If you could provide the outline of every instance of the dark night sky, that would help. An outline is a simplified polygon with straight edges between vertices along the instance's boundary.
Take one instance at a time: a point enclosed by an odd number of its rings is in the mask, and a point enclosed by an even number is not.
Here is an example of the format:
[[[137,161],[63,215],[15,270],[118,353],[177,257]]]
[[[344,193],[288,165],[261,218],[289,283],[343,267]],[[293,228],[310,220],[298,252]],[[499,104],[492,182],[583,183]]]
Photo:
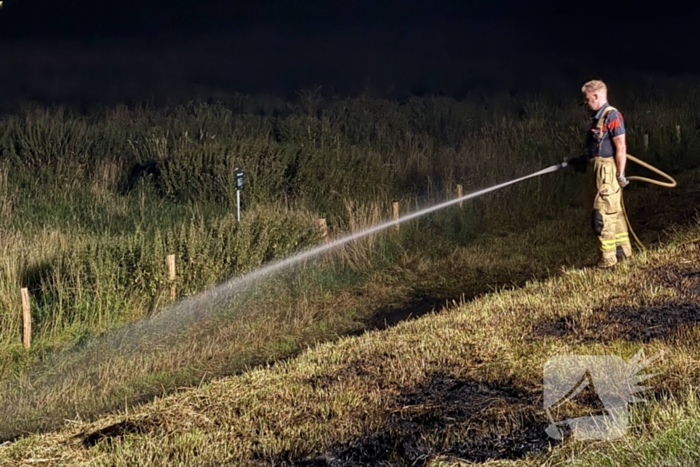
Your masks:
[[[461,19],[517,20],[524,28],[529,22],[537,26],[558,20],[568,25],[585,22],[588,29],[595,29],[596,25],[606,21],[636,36],[648,35],[655,32],[629,29],[627,22],[634,19],[664,20],[697,18],[700,6],[680,8],[645,8],[638,2],[618,0],[613,3],[600,3],[600,11],[593,10],[596,4],[587,2],[585,10],[574,9],[575,3],[552,0],[535,2],[519,0],[486,1],[460,0],[295,0],[243,0],[132,0],[110,1],[78,0],[5,0],[5,7],[0,16],[0,36],[71,36],[90,37],[110,35],[156,34],[166,32],[199,32],[257,25],[304,28],[344,26],[358,24],[379,24],[400,21],[435,21]]]
[[[544,73],[572,74],[572,78],[579,79],[578,74],[623,71],[674,73],[700,71],[700,61],[694,59],[700,41],[696,32],[700,5],[693,10],[672,8],[648,10],[636,3],[619,0],[594,10],[592,2],[582,11],[571,11],[571,2],[552,1],[388,0],[309,0],[243,1],[221,0],[132,0],[110,1],[80,0],[5,0],[5,7],[0,12],[0,46],[34,43],[50,44],[49,56],[63,43],[76,50],[87,47],[104,63],[110,64],[109,53],[117,53],[103,45],[122,41],[133,48],[114,58],[142,54],[158,42],[160,49],[150,58],[139,58],[143,61],[166,60],[163,47],[177,48],[179,56],[169,51],[168,66],[177,68],[177,63],[195,63],[198,70],[209,69],[229,78],[235,69],[240,81],[209,77],[203,81],[234,85],[256,83],[261,91],[274,91],[276,82],[299,88],[323,81],[372,79],[389,82],[402,78],[416,82],[452,83],[477,70],[489,68],[501,76],[519,74],[530,80]],[[15,52],[10,61],[20,75],[31,67],[25,52],[24,63]]]
[[[124,0],[117,2],[97,2],[93,0],[7,0],[4,15],[13,19],[2,23],[4,33],[13,35],[76,36],[89,37],[118,34],[123,35],[163,33],[167,31],[198,32],[254,26],[270,26],[292,28],[340,27],[359,24],[383,24],[399,21],[445,20],[459,18],[515,18],[540,16],[542,11],[549,15],[562,9],[556,5],[561,2],[540,3],[537,12],[531,12],[529,4],[520,1],[502,2],[477,2],[466,0],[439,0],[418,2],[414,0],[366,0],[344,1],[298,0],[254,1],[208,0],[195,1],[171,0]]]

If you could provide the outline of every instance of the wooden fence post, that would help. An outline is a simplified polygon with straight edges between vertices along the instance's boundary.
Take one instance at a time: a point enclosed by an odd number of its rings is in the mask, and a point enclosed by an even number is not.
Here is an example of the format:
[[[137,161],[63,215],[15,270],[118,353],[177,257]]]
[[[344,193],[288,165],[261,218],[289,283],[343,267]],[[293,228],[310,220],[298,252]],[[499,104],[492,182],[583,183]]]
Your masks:
[[[457,198],[462,198],[463,196],[463,185],[461,184],[457,184],[456,187],[456,192]],[[462,208],[463,206],[463,201],[460,201],[459,203],[459,207]]]
[[[398,220],[400,216],[400,212],[399,203],[398,201],[394,201],[393,203],[392,201],[392,207],[393,219],[396,221],[395,228],[396,231],[399,231],[399,225]]]
[[[649,147],[649,134],[645,132],[644,135],[644,150],[645,152],[648,151]]]
[[[328,233],[327,222],[325,218],[318,218],[317,221],[317,227],[321,238],[324,242],[328,242],[329,240]]]
[[[31,318],[31,309],[29,293],[27,288],[22,288],[21,291],[22,311],[23,317],[23,343],[25,348],[28,349],[31,347],[31,327],[32,323]]]
[[[175,255],[171,254],[166,257],[166,261],[168,272],[168,280],[171,282],[170,295],[171,300],[174,300],[176,297],[176,287],[174,283],[176,279],[176,272]]]

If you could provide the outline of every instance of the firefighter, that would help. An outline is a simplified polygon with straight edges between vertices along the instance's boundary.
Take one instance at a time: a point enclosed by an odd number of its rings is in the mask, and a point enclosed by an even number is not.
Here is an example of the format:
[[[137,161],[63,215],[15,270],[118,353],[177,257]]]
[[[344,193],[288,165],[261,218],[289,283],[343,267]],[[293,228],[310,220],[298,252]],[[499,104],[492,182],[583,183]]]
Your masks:
[[[627,155],[624,120],[622,114],[608,103],[606,84],[599,80],[593,80],[584,84],[581,90],[585,97],[585,101],[592,111],[590,127],[586,139],[586,152],[572,165],[580,171],[585,172],[584,187],[584,205],[593,230],[598,240],[598,258],[596,266],[600,268],[609,268],[614,266],[620,261],[630,257],[632,253],[627,226],[622,207],[622,189],[630,183],[625,176]]]

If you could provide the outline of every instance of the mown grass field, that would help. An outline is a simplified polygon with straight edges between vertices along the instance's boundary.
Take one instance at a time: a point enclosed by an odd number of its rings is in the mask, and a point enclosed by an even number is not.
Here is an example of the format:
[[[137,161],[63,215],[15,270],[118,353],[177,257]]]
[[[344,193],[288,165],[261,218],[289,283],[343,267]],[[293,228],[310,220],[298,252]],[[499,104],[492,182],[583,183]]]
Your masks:
[[[320,241],[314,220],[326,217],[333,237],[387,220],[392,200],[400,200],[405,212],[453,197],[457,182],[468,192],[533,172],[578,153],[586,114],[572,100],[499,98],[484,102],[428,98],[401,103],[369,98],[327,99],[308,91],[294,104],[237,97],[225,102],[161,108],[117,108],[82,116],[59,109],[27,108],[0,121],[2,276],[0,280],[0,437],[11,442],[0,448],[0,462],[111,465],[325,464],[332,457],[363,463],[402,463],[519,458],[546,446],[537,396],[545,357],[565,352],[612,352],[629,358],[640,345],[672,351],[662,364],[669,377],[655,386],[660,400],[637,413],[639,441],[690,456],[682,443],[693,439],[693,332],[698,309],[696,292],[697,250],[678,244],[697,236],[697,94],[690,90],[675,100],[663,93],[626,96],[630,152],[680,177],[677,190],[632,186],[627,193],[628,210],[643,241],[654,249],[611,272],[579,270],[593,256],[594,244],[578,203],[579,176],[565,171],[520,184],[406,224],[396,233],[384,232],[237,290],[234,299],[188,306],[170,303],[164,256],[177,256],[179,298],[186,298]],[[533,463],[599,456],[620,460],[633,444],[598,445],[592,450],[567,442]],[[35,342],[29,352],[20,346],[19,287],[31,288]],[[242,223],[235,222],[233,168],[243,167],[248,175]],[[442,308],[443,313],[383,329],[399,321]],[[644,132],[650,134],[650,149],[640,152]]]

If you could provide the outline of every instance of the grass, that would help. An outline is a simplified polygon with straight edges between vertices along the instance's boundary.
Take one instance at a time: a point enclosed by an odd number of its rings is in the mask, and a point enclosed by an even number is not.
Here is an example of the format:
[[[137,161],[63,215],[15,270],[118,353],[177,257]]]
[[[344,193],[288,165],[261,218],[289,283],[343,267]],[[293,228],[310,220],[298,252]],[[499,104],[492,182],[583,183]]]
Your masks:
[[[527,319],[515,319],[510,296],[520,298],[533,317],[563,319],[565,329],[592,329],[588,338],[595,342],[596,321],[606,322],[603,310],[579,322],[574,313],[618,299],[622,308],[679,297],[661,296],[650,278],[625,265],[620,278],[575,270],[589,258],[595,245],[579,209],[571,205],[579,179],[567,172],[523,183],[404,225],[399,232],[377,234],[294,268],[228,291],[232,300],[216,300],[211,288],[319,241],[314,219],[327,217],[333,237],[386,220],[392,200],[401,200],[404,211],[453,197],[455,183],[463,184],[466,192],[537,170],[575,153],[583,114],[570,112],[567,102],[510,102],[512,107],[486,111],[472,102],[433,98],[400,103],[368,98],[327,100],[304,93],[297,105],[276,103],[274,109],[242,96],[229,103],[150,108],[115,108],[84,116],[60,109],[29,108],[0,122],[1,264],[5,273],[0,280],[0,437],[17,441],[2,449],[7,463],[40,458],[27,446],[48,449],[40,436],[17,436],[62,429],[63,420],[73,420],[86,434],[104,412],[148,413],[140,404],[191,387],[213,388],[233,384],[229,398],[248,393],[253,398],[240,409],[256,432],[210,431],[207,424],[183,432],[175,420],[138,423],[126,420],[92,450],[62,448],[67,464],[98,453],[107,465],[141,458],[140,463],[157,465],[161,459],[202,462],[288,460],[348,446],[355,437],[369,454],[352,451],[348,456],[372,456],[401,437],[422,433],[436,455],[478,438],[483,445],[501,428],[516,434],[538,422],[533,409],[512,396],[533,390],[541,358],[554,349],[567,349],[567,336],[528,341]],[[647,245],[670,244],[692,235],[697,172],[684,174],[678,191],[633,187],[627,191],[628,208]],[[697,137],[690,130],[680,143],[674,139],[676,122],[692,119],[694,99],[675,109],[653,98],[633,107],[627,115],[632,144],[651,126],[645,111],[652,107],[671,137],[655,126],[650,151],[641,157],[673,173],[694,168]],[[461,323],[441,316],[417,321],[415,333],[390,329],[374,338],[340,339],[450,305],[472,317]],[[20,347],[17,307],[20,285],[31,288],[35,326],[34,346],[28,353]],[[453,384],[467,387],[474,413],[441,404],[435,389]],[[334,364],[311,366],[305,383],[278,375],[314,354],[304,349],[317,347]],[[234,221],[232,169],[243,166],[248,175],[242,224]],[[177,255],[179,303],[170,303],[164,259],[170,252]],[[620,296],[590,291],[599,277],[636,289]],[[419,420],[442,416],[464,420],[464,426],[442,431]],[[675,253],[663,250],[634,260],[641,271],[657,260],[662,268]],[[632,346],[605,341],[602,347],[587,342],[591,349],[627,352]],[[471,425],[483,411],[493,413],[494,427]],[[380,433],[396,422],[412,429],[385,436]],[[226,412],[219,421],[222,427],[239,426],[239,420]],[[158,424],[175,427],[151,446]],[[421,325],[436,330],[436,342],[423,340]],[[260,403],[293,418],[274,420]],[[270,393],[255,393],[256,378],[263,378]],[[412,454],[398,449],[385,454],[401,461]],[[313,399],[328,389],[337,399]],[[555,295],[553,289],[569,291],[568,300]],[[517,404],[517,420],[505,414]],[[408,416],[397,406],[408,400]],[[467,354],[467,367],[456,361]],[[554,300],[560,314],[548,308]],[[672,386],[674,395],[686,386]]]
[[[697,353],[697,283],[684,282],[685,274],[699,267],[697,251],[687,247],[664,247],[637,257],[613,272],[564,268],[561,274],[543,281],[532,281],[520,289],[490,294],[442,313],[387,329],[312,347],[295,358],[158,399],[145,406],[110,415],[90,424],[75,419],[55,433],[30,437],[3,448],[1,459],[28,465],[37,458],[52,459],[55,465],[84,462],[90,465],[258,465],[315,459],[319,462],[332,456],[361,463],[408,465],[415,461],[450,459],[482,460],[513,456],[520,461],[504,461],[502,465],[606,465],[652,465],[692,460],[697,448],[697,407],[695,401]],[[522,445],[544,448],[549,444],[542,429],[547,424],[541,409],[542,365],[551,356],[565,354],[613,354],[628,359],[642,347],[647,357],[665,349],[668,355],[651,370],[662,375],[651,380],[651,403],[634,406],[631,434],[620,441],[592,443],[568,441],[543,452],[521,452]],[[683,233],[690,236],[700,234],[700,223]]]

